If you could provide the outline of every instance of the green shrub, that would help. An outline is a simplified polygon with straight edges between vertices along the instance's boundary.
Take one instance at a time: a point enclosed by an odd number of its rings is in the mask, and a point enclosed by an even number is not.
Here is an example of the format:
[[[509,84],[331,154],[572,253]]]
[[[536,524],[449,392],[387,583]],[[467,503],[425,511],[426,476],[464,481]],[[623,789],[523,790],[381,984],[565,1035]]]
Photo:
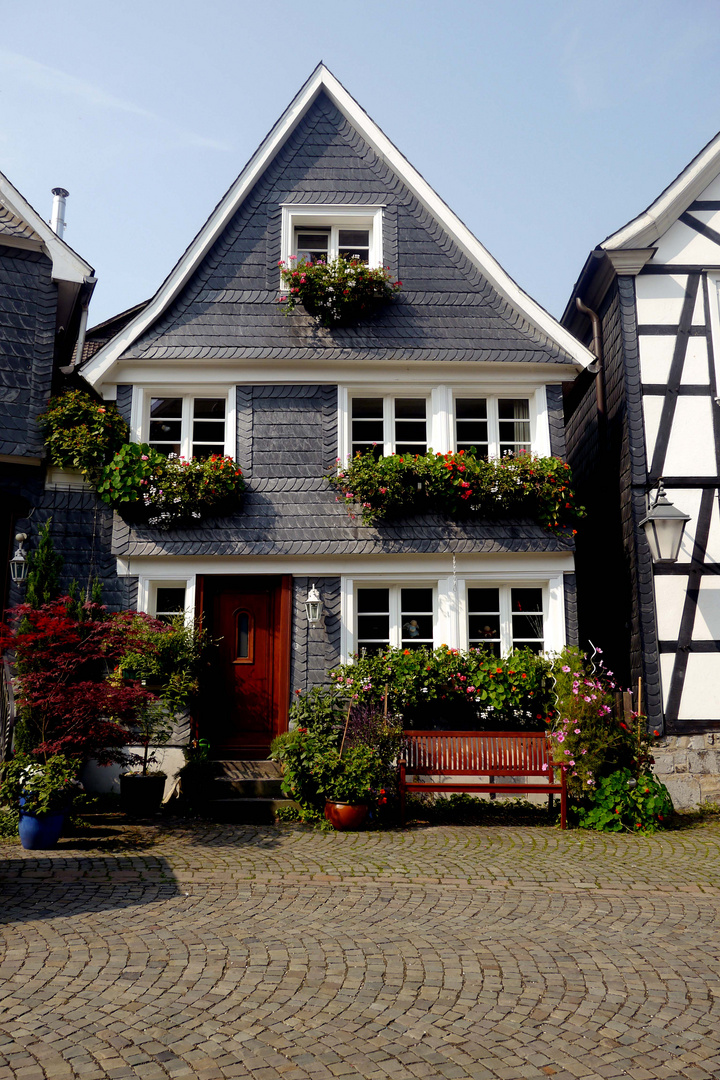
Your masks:
[[[650,773],[643,773],[636,779],[630,769],[623,767],[600,780],[589,806],[580,806],[577,811],[579,827],[608,832],[618,832],[623,831],[653,833],[666,826],[674,810],[671,798],[666,787]]]
[[[38,421],[48,447],[51,462],[61,467],[78,470],[94,483],[103,467],[128,440],[128,426],[113,403],[99,402],[88,393],[77,390],[71,390],[51,399],[45,412],[39,416]]]

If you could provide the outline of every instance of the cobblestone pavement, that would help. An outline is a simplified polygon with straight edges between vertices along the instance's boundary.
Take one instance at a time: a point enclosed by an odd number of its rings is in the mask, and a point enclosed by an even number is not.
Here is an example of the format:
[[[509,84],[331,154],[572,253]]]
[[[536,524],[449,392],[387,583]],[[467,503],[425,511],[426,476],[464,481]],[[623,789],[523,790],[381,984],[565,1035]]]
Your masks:
[[[720,824],[645,837],[559,832],[550,828],[470,827],[418,828],[386,833],[324,834],[292,830],[173,823],[155,827],[110,827],[95,837],[65,840],[51,853],[25,852],[15,844],[0,845],[0,1080],[199,1077],[297,1080],[335,1078],[462,1078],[524,1080],[631,1077],[635,1080],[720,1078],[720,935]]]

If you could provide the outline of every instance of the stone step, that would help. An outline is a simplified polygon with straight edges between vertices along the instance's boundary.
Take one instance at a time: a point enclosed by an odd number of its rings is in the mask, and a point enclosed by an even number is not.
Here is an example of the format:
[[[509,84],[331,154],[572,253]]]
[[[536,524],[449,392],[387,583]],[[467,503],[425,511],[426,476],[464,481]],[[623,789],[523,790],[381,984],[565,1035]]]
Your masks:
[[[218,799],[229,799],[234,797],[245,799],[260,797],[280,799],[284,798],[281,786],[281,781],[279,777],[238,778],[233,776],[221,775],[215,782],[215,794]]]
[[[204,811],[204,815],[215,821],[227,823],[269,825],[274,824],[277,811],[283,807],[296,807],[297,805],[293,800],[282,798],[273,798],[256,797],[252,798],[220,798],[211,800]]]
[[[220,776],[231,780],[268,779],[280,779],[282,775],[281,765],[277,762],[266,760],[250,760],[246,761],[238,760],[216,760]]]

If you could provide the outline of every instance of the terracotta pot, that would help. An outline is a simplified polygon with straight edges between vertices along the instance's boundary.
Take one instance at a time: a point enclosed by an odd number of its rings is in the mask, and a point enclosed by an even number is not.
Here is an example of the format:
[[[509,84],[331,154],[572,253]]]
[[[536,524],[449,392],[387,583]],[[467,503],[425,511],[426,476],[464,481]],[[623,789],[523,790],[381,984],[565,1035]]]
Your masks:
[[[337,831],[354,830],[358,829],[364,822],[368,812],[368,806],[364,804],[357,804],[326,801],[325,816]]]

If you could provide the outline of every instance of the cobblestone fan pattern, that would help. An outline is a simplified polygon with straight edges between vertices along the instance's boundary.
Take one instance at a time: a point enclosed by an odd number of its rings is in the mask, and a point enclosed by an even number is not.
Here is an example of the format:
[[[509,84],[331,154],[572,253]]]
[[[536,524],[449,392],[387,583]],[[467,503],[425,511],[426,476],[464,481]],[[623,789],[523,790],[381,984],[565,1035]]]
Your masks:
[[[486,1080],[714,1078],[720,1076],[719,953],[720,827],[711,825],[649,838],[589,834],[540,828],[419,828],[395,833],[320,834],[282,829],[183,825],[171,828],[120,828],[98,840],[64,840],[54,853],[32,853],[4,844],[0,898],[0,1080],[200,1077],[299,1080],[333,1078],[471,1078]]]

